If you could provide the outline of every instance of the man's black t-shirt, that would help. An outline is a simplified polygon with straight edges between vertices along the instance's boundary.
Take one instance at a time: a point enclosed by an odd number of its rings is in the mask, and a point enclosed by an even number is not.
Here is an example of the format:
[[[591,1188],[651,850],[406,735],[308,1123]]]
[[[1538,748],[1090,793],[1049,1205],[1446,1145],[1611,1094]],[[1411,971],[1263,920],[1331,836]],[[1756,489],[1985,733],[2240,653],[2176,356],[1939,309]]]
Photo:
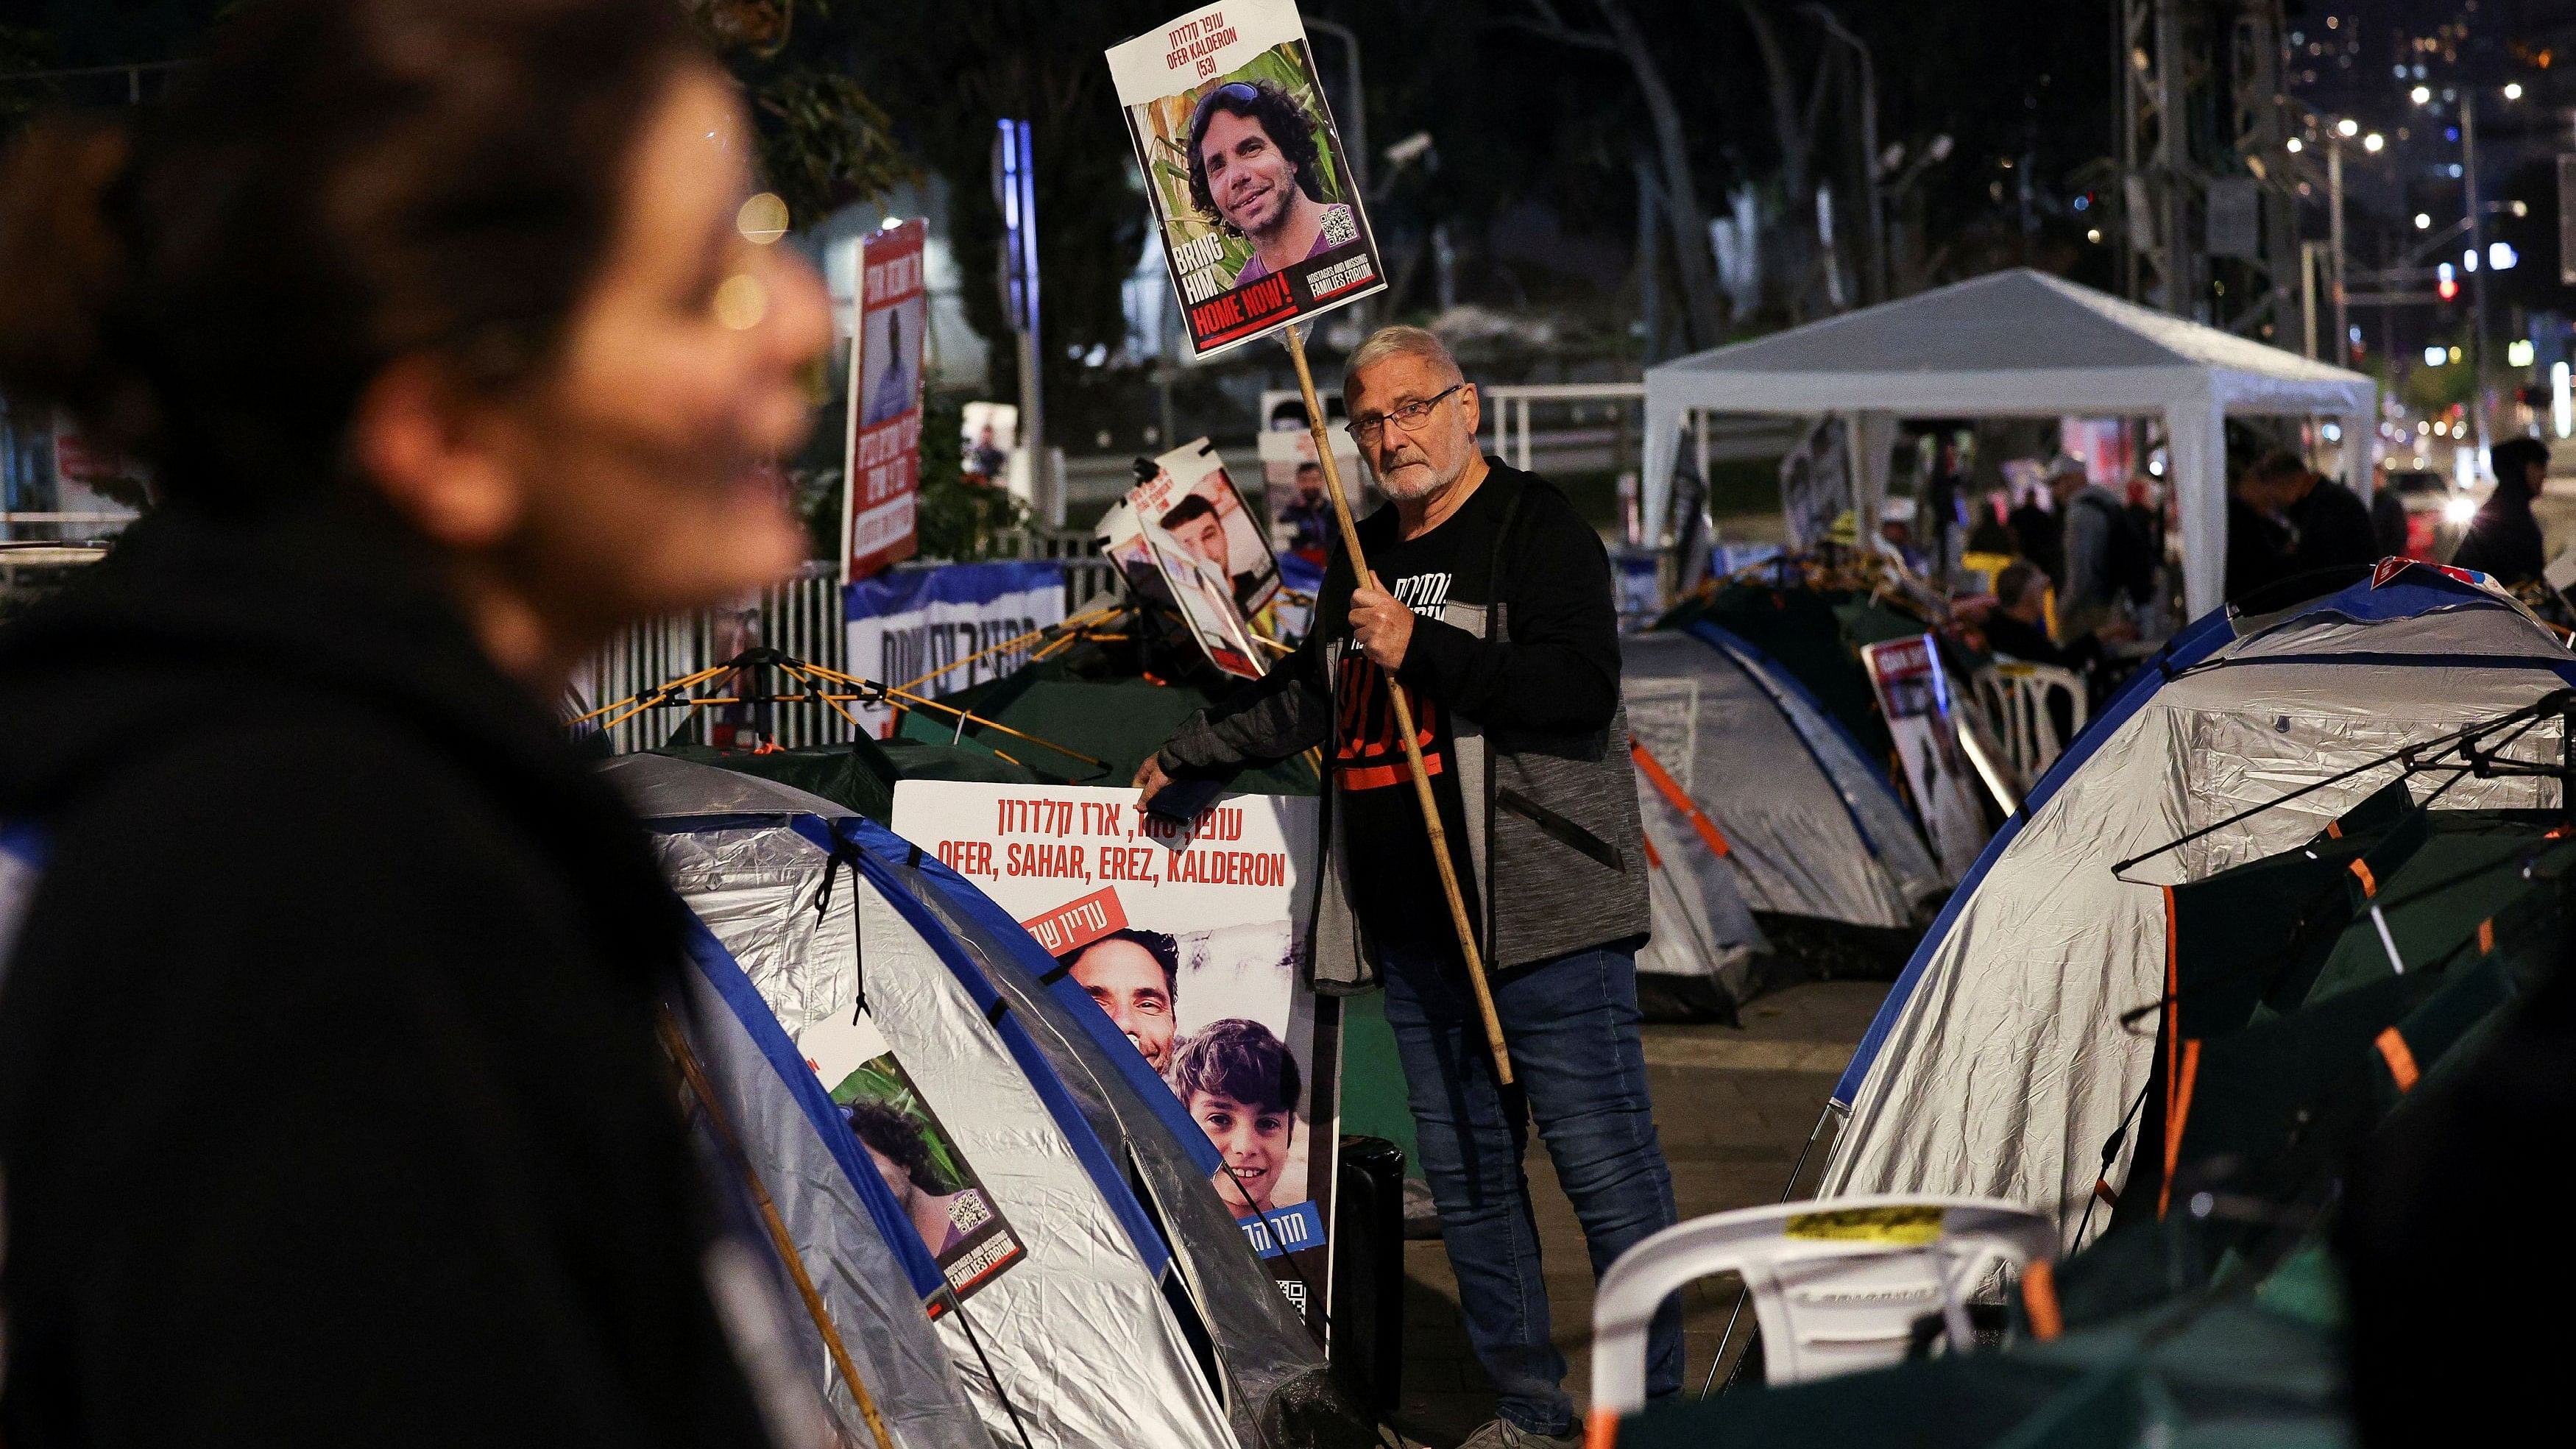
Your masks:
[[[1454,514],[1417,539],[1401,539],[1396,509],[1386,506],[1358,526],[1373,573],[1418,616],[1400,673],[1471,921],[1482,922],[1452,731],[1458,713],[1484,728],[1565,728],[1579,715],[1606,719],[1615,707],[1618,663],[1616,621],[1606,554],[1598,536],[1551,487],[1497,467]],[[1354,908],[1371,936],[1382,944],[1419,950],[1454,950],[1454,936],[1382,672],[1355,646],[1343,655],[1335,683],[1339,712],[1335,769]],[[1492,608],[1499,593],[1510,601],[1508,634],[1486,639],[1440,620],[1448,603]],[[1347,561],[1337,555],[1333,572],[1347,580]],[[1498,552],[1509,578],[1494,577]]]
[[[1383,671],[1355,647],[1339,661],[1336,779],[1350,853],[1350,886],[1354,908],[1373,936],[1398,947],[1435,948],[1455,939]],[[1392,507],[1362,523],[1362,542],[1373,570],[1389,591],[1422,618],[1437,619],[1448,600],[1489,605],[1494,532],[1500,522],[1492,490],[1480,488],[1453,516],[1417,539],[1399,540]],[[1482,922],[1448,708],[1420,688],[1407,686],[1418,742],[1439,807],[1470,921]],[[1427,630],[1416,622],[1416,640]]]

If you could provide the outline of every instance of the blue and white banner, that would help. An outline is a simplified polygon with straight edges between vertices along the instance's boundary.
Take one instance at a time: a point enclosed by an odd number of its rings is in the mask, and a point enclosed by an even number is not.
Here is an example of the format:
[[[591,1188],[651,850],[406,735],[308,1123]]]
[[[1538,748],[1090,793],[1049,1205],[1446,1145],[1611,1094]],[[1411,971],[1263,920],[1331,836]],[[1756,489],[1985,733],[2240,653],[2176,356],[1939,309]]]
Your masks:
[[[850,673],[933,697],[954,693],[1013,672],[1026,662],[1030,645],[973,658],[985,650],[1063,621],[1065,612],[1062,565],[1050,560],[954,564],[896,569],[850,584],[843,593]],[[892,728],[892,710],[861,708],[858,716],[880,737]]]

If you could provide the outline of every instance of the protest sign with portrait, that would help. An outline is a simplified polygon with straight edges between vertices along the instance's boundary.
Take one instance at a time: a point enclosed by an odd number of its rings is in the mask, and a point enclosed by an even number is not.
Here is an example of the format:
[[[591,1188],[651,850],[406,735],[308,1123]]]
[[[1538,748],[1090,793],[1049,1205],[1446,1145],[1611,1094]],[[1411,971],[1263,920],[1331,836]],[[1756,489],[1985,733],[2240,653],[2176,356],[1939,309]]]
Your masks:
[[[1239,0],[1189,13],[1107,52],[1120,104],[1124,108],[1193,356],[1200,358],[1384,288],[1383,271],[1356,182],[1316,78],[1311,49],[1293,0]]]
[[[1113,506],[1098,525],[1097,536],[1104,556],[1117,567],[1133,599],[1176,615],[1192,642],[1219,671],[1243,679],[1258,679],[1267,672],[1236,597],[1234,581],[1164,528],[1141,521],[1131,495]]]
[[[926,223],[914,219],[873,233],[860,242],[861,290],[853,328],[844,464],[844,582],[863,579],[916,552],[923,360],[928,320],[923,264]]]
[[[964,1299],[1028,1256],[1025,1248],[978,1177],[958,1142],[934,1112],[867,1011],[859,1010],[846,1019],[828,1016],[800,1033],[796,1043],[842,1110],[853,1132],[959,1300]],[[934,1318],[947,1308],[942,1299],[929,1306]]]
[[[1249,620],[1267,606],[1280,590],[1279,570],[1267,537],[1208,440],[1202,438],[1155,459],[1157,472],[1130,491],[1127,498],[1141,524],[1161,528],[1202,564],[1223,578],[1240,614]]]
[[[965,875],[1018,920],[1094,1000],[1171,1089],[1224,1163],[1213,1184],[1251,1244],[1302,1312],[1329,1279],[1328,1230],[1337,1141],[1338,1012],[1302,981],[1303,926],[1312,895],[1317,802],[1309,798],[1225,794],[1187,823],[1138,810],[1134,790],[907,779],[895,789],[893,828]]]

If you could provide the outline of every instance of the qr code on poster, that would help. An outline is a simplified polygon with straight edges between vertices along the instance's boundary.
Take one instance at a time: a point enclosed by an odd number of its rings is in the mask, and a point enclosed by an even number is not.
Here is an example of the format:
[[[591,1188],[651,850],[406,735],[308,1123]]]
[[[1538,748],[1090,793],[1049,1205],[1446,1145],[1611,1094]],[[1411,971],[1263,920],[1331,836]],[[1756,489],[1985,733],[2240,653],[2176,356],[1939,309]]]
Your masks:
[[[954,1196],[948,1204],[947,1214],[954,1226],[961,1232],[970,1232],[992,1220],[993,1215],[980,1191],[970,1189]]]
[[[1340,246],[1356,241],[1359,236],[1358,226],[1352,209],[1347,206],[1333,206],[1325,210],[1322,225],[1323,235],[1327,246]]]

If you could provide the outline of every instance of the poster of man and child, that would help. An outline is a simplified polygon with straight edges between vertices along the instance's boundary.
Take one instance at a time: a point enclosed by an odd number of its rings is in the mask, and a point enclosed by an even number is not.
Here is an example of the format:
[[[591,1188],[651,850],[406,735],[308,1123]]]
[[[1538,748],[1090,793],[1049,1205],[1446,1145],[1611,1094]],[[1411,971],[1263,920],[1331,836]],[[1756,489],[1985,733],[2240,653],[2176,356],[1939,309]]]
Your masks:
[[[1226,794],[1187,823],[1142,814],[1131,790],[956,781],[902,781],[896,789],[893,827],[964,873],[1035,935],[1165,1082],[1222,1161],[1213,1183],[1251,1244],[1301,1310],[1328,1279],[1326,1251],[1335,1145],[1333,1005],[1304,987],[1299,969],[1317,820],[1313,799]]]

